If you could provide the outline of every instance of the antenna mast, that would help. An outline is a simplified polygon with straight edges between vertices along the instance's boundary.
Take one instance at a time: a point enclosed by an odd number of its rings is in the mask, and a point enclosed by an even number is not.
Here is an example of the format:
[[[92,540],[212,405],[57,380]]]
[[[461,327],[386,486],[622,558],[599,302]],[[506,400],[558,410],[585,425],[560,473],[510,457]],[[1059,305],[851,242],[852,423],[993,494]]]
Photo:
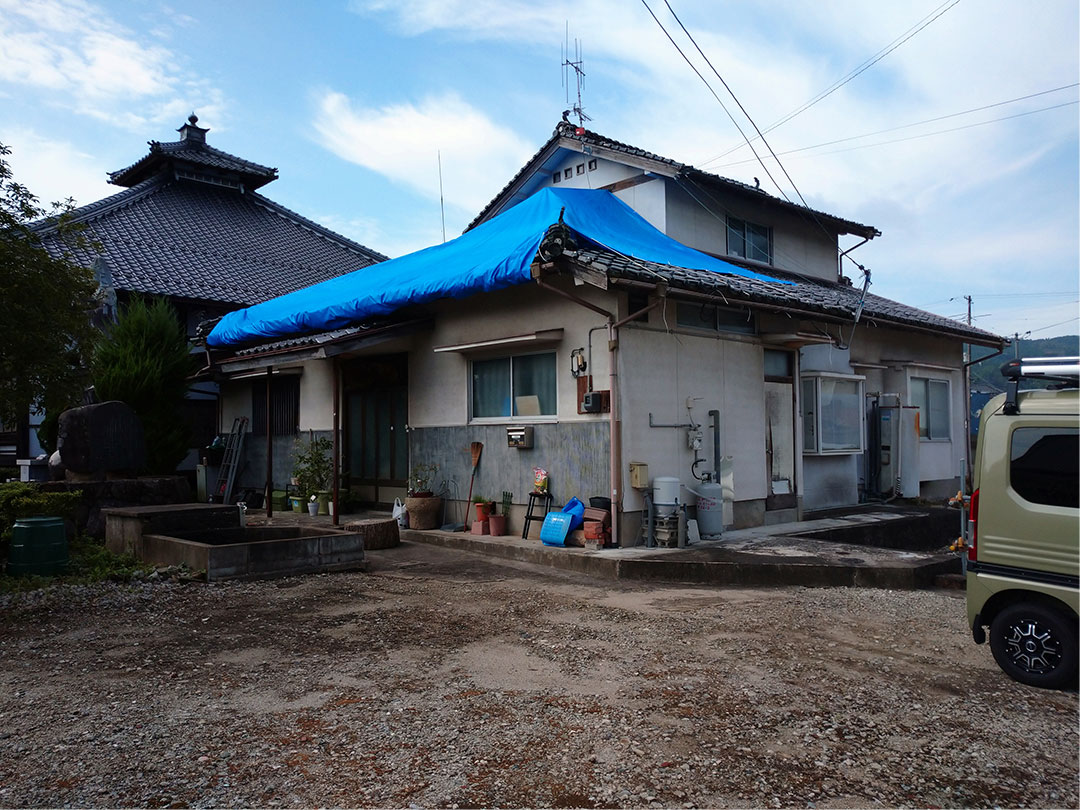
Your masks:
[[[569,46],[568,25],[567,21],[565,39],[562,52],[563,84],[566,91],[566,102],[570,103],[570,93],[568,69],[572,69],[575,74],[577,103],[569,110],[564,113],[564,117],[572,112],[577,117],[579,127],[584,128],[584,122],[592,120],[583,110],[581,97],[584,80],[586,75],[583,69],[583,60],[581,42],[576,37],[574,43],[575,47],[573,60],[570,59]]]

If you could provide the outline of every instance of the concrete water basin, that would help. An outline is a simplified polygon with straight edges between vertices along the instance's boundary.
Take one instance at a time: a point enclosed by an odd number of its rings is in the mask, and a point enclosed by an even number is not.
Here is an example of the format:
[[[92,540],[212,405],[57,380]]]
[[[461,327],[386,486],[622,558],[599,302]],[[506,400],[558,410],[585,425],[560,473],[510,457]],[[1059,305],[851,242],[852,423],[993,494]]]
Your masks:
[[[185,565],[196,571],[205,571],[207,581],[241,578],[258,578],[308,573],[351,570],[364,567],[365,533],[384,534],[387,528],[381,521],[341,530],[324,525],[241,526],[238,509],[201,503],[168,507],[144,507],[108,510],[105,545],[112,551],[131,554],[142,561],[157,565]]]

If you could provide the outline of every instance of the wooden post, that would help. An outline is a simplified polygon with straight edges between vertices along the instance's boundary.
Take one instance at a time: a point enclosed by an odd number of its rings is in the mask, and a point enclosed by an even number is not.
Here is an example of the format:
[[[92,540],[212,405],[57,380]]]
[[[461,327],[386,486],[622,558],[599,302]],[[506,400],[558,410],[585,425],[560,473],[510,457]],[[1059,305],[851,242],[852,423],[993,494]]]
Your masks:
[[[272,497],[273,489],[273,463],[272,454],[273,448],[272,437],[271,400],[271,389],[272,367],[268,366],[266,370],[265,413],[266,447],[266,483],[265,487],[266,511],[267,518],[271,519],[273,515]]]
[[[333,378],[332,395],[332,419],[333,439],[332,462],[333,479],[332,502],[333,506],[332,525],[336,526],[340,524],[339,493],[340,469],[340,420],[339,413],[340,383],[339,379],[340,371],[337,358],[335,356],[332,360],[332,374]]]

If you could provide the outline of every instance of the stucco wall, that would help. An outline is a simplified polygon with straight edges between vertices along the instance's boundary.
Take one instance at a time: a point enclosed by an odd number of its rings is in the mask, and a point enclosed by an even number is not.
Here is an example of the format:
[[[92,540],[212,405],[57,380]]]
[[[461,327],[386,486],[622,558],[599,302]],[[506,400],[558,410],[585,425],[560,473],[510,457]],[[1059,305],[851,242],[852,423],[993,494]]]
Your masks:
[[[708,193],[694,186],[692,194],[673,180],[666,180],[667,235],[694,248],[722,256],[727,253],[725,216],[729,215],[772,228],[773,248],[773,265],[783,269],[833,281],[837,276],[837,245],[835,237],[829,239],[816,224],[807,222],[776,207],[734,196],[721,196],[711,189]],[[715,201],[719,196],[723,204]]]
[[[464,300],[439,304],[433,330],[415,335],[409,363],[410,427],[417,428],[467,424],[469,420],[469,364],[471,360],[542,351],[556,351],[558,421],[593,421],[606,419],[606,415],[577,414],[577,384],[570,372],[570,354],[573,349],[587,346],[589,328],[606,324],[603,316],[535,285],[521,286]],[[497,346],[480,351],[456,352],[434,352],[434,348],[502,338],[559,328],[564,330],[561,340],[554,344]],[[595,390],[607,389],[608,359],[606,330],[593,332],[592,372]],[[560,282],[574,294],[605,307],[614,307],[614,300],[595,288]],[[551,422],[552,417],[538,417],[529,423]]]
[[[696,484],[690,471],[694,456],[687,444],[687,429],[649,427],[650,412],[655,424],[682,424],[691,421],[685,403],[692,397],[692,418],[704,431],[703,449],[698,454],[706,460],[698,468],[698,474],[713,468],[712,438],[708,410],[721,410],[721,455],[732,457],[736,501],[765,498],[767,490],[764,444],[765,418],[763,352],[756,340],[665,331],[659,318],[654,317],[647,329],[631,324],[620,331],[620,368],[624,474],[631,460],[648,463],[650,477],[675,476],[684,484]],[[642,495],[626,486],[623,506],[629,511],[643,508]],[[674,323],[674,311],[668,313],[668,323]],[[684,491],[688,503],[695,500]]]

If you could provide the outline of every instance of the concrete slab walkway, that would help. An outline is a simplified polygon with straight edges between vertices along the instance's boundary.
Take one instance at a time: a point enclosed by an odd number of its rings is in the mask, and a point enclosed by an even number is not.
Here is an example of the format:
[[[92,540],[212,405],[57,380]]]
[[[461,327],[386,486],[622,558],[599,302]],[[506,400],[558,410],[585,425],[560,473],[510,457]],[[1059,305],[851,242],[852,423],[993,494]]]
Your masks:
[[[939,547],[926,551],[913,551],[807,537],[831,531],[843,536],[875,534],[890,521],[917,521],[923,513],[912,509],[869,508],[831,517],[726,532],[722,540],[701,541],[684,548],[649,548],[642,546],[598,550],[585,548],[544,546],[539,540],[508,536],[477,536],[461,532],[401,530],[402,540],[543,565],[615,580],[662,581],[717,585],[765,586],[850,586],[907,589],[934,587],[942,576],[961,573],[961,557],[945,548],[955,536],[943,536]],[[331,523],[331,517],[284,512],[275,514],[272,523]],[[341,523],[389,518],[389,513],[374,511],[341,516]],[[267,521],[264,514],[249,515],[249,523],[261,524]]]

